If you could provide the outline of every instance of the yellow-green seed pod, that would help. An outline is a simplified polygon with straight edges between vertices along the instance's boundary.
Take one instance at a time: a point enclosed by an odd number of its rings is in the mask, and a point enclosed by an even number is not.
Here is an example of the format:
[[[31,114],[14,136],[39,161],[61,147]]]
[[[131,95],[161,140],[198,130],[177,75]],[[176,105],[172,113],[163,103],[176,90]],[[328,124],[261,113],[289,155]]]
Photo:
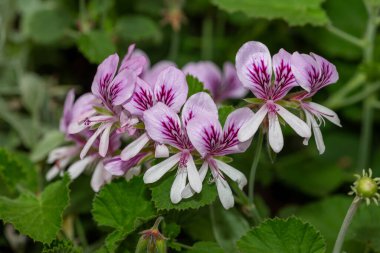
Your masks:
[[[156,221],[154,225],[151,229],[145,230],[141,232],[141,236],[136,247],[135,253],[166,253],[167,251],[166,241],[167,239],[162,235],[158,229],[159,223],[164,219],[160,216]]]

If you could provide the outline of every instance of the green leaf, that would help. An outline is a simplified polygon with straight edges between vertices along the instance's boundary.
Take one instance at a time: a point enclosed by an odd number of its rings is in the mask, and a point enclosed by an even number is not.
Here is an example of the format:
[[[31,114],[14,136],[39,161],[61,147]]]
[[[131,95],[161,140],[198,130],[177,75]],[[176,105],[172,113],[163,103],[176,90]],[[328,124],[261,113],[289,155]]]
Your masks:
[[[43,248],[42,253],[80,253],[84,251],[81,248],[74,246],[72,242],[68,240],[60,241],[62,240],[54,240],[53,242],[48,245],[44,244]]]
[[[65,137],[63,133],[57,130],[54,130],[47,132],[44,136],[36,145],[32,150],[30,157],[32,161],[39,161],[43,159],[47,156],[50,151],[59,146],[65,142]]]
[[[36,11],[29,17],[27,25],[27,32],[31,38],[37,42],[45,44],[52,43],[57,41],[62,38],[66,30],[70,24],[70,20],[67,14],[61,9],[57,10],[51,9],[41,9]]]
[[[23,234],[27,235],[33,239],[45,243],[49,243],[55,239],[57,234],[61,227],[62,223],[62,214],[69,201],[69,192],[68,187],[70,180],[68,174],[61,180],[53,183],[47,186],[41,194],[37,196],[28,191],[23,192],[17,199],[11,199],[4,197],[0,197],[0,218],[5,222],[13,223],[13,226]]]
[[[12,153],[6,149],[0,148],[0,184],[6,192],[0,191],[4,195],[14,196],[18,189],[19,190],[27,189],[33,192],[37,191],[37,169],[34,164],[31,163],[26,156],[19,154]]]
[[[246,219],[235,209],[225,210],[219,203],[212,206],[211,213],[211,217],[213,228],[213,232],[216,240],[223,249],[227,252],[237,252],[236,244],[237,240],[249,230],[249,225]]]
[[[229,114],[233,112],[236,109],[233,106],[229,105],[222,105],[218,110],[219,120],[222,126],[223,126]]]
[[[259,18],[263,18],[271,20],[280,18],[286,21],[290,25],[303,25],[307,24],[318,25],[326,25],[329,21],[325,12],[321,7],[322,0],[310,0],[306,1],[302,0],[287,1],[279,0],[268,0],[264,1],[260,0],[212,0],[212,2],[220,8],[231,13],[236,12],[241,12],[250,17]]]
[[[116,52],[116,48],[111,39],[107,34],[101,31],[92,31],[88,33],[81,34],[77,41],[77,45],[79,49],[84,55],[91,63],[95,63],[97,64],[101,62],[108,56]]]
[[[111,251],[117,248],[119,242],[124,239],[127,235],[133,231],[144,222],[154,217],[155,217],[155,211],[152,203],[149,198],[149,195],[143,182],[140,177],[135,177],[128,182],[123,179],[115,181],[103,187],[94,199],[92,213],[96,222],[100,225],[111,227],[116,229],[115,231],[107,236],[105,245],[106,249]]]
[[[204,84],[201,82],[200,82],[198,78],[189,74],[187,76],[186,74],[186,79],[188,86],[188,97],[189,97],[199,92],[205,91],[208,92],[208,91],[204,89]]]
[[[313,226],[308,223],[306,223],[295,217],[292,217],[287,219],[271,219],[264,222],[259,226],[252,229],[238,241],[237,245],[241,253],[249,253],[253,252],[268,253],[292,253],[297,252],[320,253],[325,253],[325,243],[321,235]]]
[[[186,252],[190,253],[223,253],[225,252],[217,243],[213,242],[198,242],[194,244],[191,249]]]
[[[117,35],[118,33],[122,39],[129,41],[139,41],[150,40],[156,42],[161,41],[162,35],[160,29],[157,25],[157,23],[148,17],[144,16],[134,15],[130,15],[132,16],[123,17],[118,20],[116,25],[116,29]]]
[[[178,204],[173,204],[170,199],[170,191],[172,184],[174,180],[174,173],[171,173],[170,176],[166,176],[163,178],[151,188],[152,192],[152,200],[154,201],[155,207],[159,210],[170,210],[174,209],[176,210],[197,209],[203,206],[213,203],[217,196],[217,193],[215,185],[206,183],[203,186],[201,193],[197,194],[190,198],[181,200]],[[205,180],[207,183],[207,176]]]

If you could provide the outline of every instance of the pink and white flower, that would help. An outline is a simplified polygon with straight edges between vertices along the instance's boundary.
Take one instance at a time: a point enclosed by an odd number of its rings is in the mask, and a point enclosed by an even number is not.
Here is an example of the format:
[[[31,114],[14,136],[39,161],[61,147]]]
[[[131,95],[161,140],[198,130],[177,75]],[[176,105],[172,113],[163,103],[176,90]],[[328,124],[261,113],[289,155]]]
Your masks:
[[[198,78],[204,85],[205,89],[209,90],[212,96],[217,103],[220,103],[225,100],[230,99],[235,99],[244,97],[248,91],[240,82],[236,73],[235,67],[229,62],[224,63],[223,70],[223,75],[219,68],[213,62],[207,61],[200,61],[202,62],[190,63],[186,64],[183,68],[184,74],[189,74],[194,76]]]
[[[194,162],[192,154],[194,148],[189,139],[186,131],[186,127],[188,123],[192,118],[204,113],[209,112],[217,113],[217,109],[211,98],[207,93],[201,92],[190,97],[184,106],[182,111],[181,120],[176,111],[163,103],[159,102],[154,106],[145,112],[143,117],[147,133],[156,143],[169,145],[179,151],[173,155],[148,169],[144,175],[144,183],[154,183],[175,166],[178,165],[177,173],[170,192],[170,198],[173,203],[177,203],[181,201],[182,197],[182,193],[188,180],[191,188],[194,192],[200,192],[202,188],[202,183],[197,169]]]
[[[320,154],[324,153],[325,147],[321,131],[320,130],[320,125],[325,122],[324,119],[328,120],[336,125],[341,127],[339,118],[335,112],[326,107],[316,103],[304,100],[308,99],[315,95],[319,90],[328,85],[336,82],[339,78],[338,73],[335,66],[322,57],[312,53],[309,55],[294,52],[291,58],[291,68],[297,82],[306,91],[297,94],[297,95],[291,98],[298,101],[306,116],[306,120],[309,128],[313,130],[316,144]],[[303,144],[307,145],[310,137],[306,137]]]
[[[149,109],[154,105],[160,102],[171,108],[175,113],[179,112],[187,97],[188,89],[186,78],[182,71],[173,66],[169,66],[158,75],[155,85],[153,87],[141,79],[137,77],[136,87],[133,95],[130,101],[124,104],[124,108],[130,112],[133,115],[141,119],[145,111]],[[121,153],[121,158],[126,161],[137,155],[148,143],[150,139],[147,133],[143,133],[141,136],[124,148],[124,149]],[[169,153],[168,149],[164,145],[156,144],[156,157],[167,157]]]
[[[288,124],[292,127],[295,132],[302,137],[307,138],[311,137],[311,131],[307,124],[278,103],[288,93],[290,89],[297,85],[296,81],[292,72],[290,63],[291,55],[286,51],[282,49],[271,58],[268,48],[263,43],[252,41],[244,44],[239,50],[236,56],[236,67],[238,76],[244,87],[248,88],[257,98],[261,99],[263,104],[259,110],[242,126],[238,135],[239,140],[243,142],[248,140],[254,135],[265,118],[267,117],[268,123],[268,137],[271,148],[276,152],[280,152],[283,148],[284,142],[278,115]],[[274,78],[272,82],[272,63],[273,65]]]
[[[187,129],[187,133],[192,144],[199,153],[204,161],[199,171],[202,182],[205,178],[209,167],[210,168],[212,176],[217,188],[219,198],[224,208],[228,209],[234,206],[234,198],[229,185],[226,180],[225,175],[237,183],[241,190],[247,183],[247,179],[243,173],[217,158],[225,155],[244,152],[250,145],[252,138],[242,143],[238,139],[238,133],[241,128],[254,114],[249,108],[240,108],[231,113],[227,118],[223,130],[218,118],[218,113],[201,114],[188,122]],[[182,198],[189,198],[195,193],[188,185],[182,193]]]

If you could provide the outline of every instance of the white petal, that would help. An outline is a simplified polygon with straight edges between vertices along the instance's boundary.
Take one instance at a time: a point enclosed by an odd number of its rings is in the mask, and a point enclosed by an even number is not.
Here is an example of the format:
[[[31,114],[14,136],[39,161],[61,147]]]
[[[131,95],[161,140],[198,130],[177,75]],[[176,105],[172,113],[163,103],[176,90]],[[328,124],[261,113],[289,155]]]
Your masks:
[[[50,151],[48,158],[48,163],[52,163],[58,160],[62,159],[66,157],[71,157],[75,155],[78,151],[78,147],[76,146],[70,145],[72,146],[66,146],[57,148]]]
[[[155,149],[155,158],[164,158],[169,157],[169,151],[168,147],[164,144],[158,144],[157,142]]]
[[[105,157],[108,151],[109,143],[110,132],[112,127],[112,124],[107,124],[107,125],[101,136],[100,140],[99,149],[99,154],[103,157]]]
[[[90,137],[85,145],[82,150],[80,154],[80,158],[83,159],[86,155],[90,148],[97,138],[102,132],[106,126],[107,125],[103,125],[99,127],[94,134]]]
[[[184,199],[192,197],[195,193],[195,191],[191,188],[190,184],[187,184],[181,195]],[[203,182],[207,174],[208,168],[208,163],[206,162],[204,162],[201,167],[199,171],[199,174],[201,182]]]
[[[125,147],[121,153],[121,155],[120,155],[122,160],[126,161],[132,158],[138,154],[144,147],[149,141],[150,139],[147,134],[148,133],[145,133]]]
[[[234,200],[232,192],[228,184],[223,178],[219,177],[216,180],[216,184],[219,197],[220,200],[222,204],[225,209],[228,209],[234,206]]]
[[[282,132],[278,117],[277,116],[275,113],[271,113],[268,115],[269,121],[269,130],[268,135],[269,139],[269,143],[274,152],[278,153],[279,152],[282,150],[284,143],[283,135]]]
[[[71,122],[68,127],[68,133],[70,134],[74,134],[78,133],[82,131],[88,127],[84,122],[79,123],[77,122]]]
[[[312,116],[311,120],[314,136],[316,142],[317,148],[320,154],[323,154],[325,150],[325,146],[322,135],[321,131],[318,124],[314,118]]]
[[[312,117],[308,111],[304,110],[306,117],[306,122],[307,124],[310,129],[312,128],[311,121],[311,117]],[[308,145],[310,137],[306,137],[308,138],[304,138],[303,144],[306,145]]]
[[[242,188],[247,184],[247,179],[243,173],[229,165],[219,160],[215,159],[214,160],[219,168],[223,173],[229,177],[234,181],[238,183],[239,188],[243,189]]]
[[[328,108],[319,104],[312,102],[310,102],[309,105],[312,109],[317,111],[324,117],[334,124],[341,127],[340,120],[338,116],[335,112]]]
[[[47,181],[50,181],[58,175],[60,171],[61,171],[59,167],[55,165],[56,166],[54,166],[47,172],[46,177],[45,177]]]
[[[187,174],[185,170],[179,170],[172,185],[170,193],[170,196],[172,203],[176,204],[180,202],[182,198],[181,195],[181,194],[185,187],[186,183]]]
[[[135,176],[139,175],[141,172],[141,166],[135,166],[128,170],[124,177],[126,177],[124,178],[128,181],[134,177]]]
[[[96,192],[98,192],[103,185],[111,180],[112,176],[107,170],[105,170],[102,162],[99,162],[96,167],[93,173],[90,184],[91,184],[92,189]]]
[[[289,124],[296,133],[302,137],[307,138],[311,136],[311,131],[308,125],[298,117],[291,113],[283,107],[277,104],[276,105],[278,114]]]
[[[146,183],[153,183],[160,179],[160,178],[174,166],[179,162],[182,153],[178,153],[161,162],[160,163],[153,166],[146,171],[143,178],[145,184]]]
[[[201,192],[202,188],[202,182],[199,174],[194,162],[192,155],[189,156],[189,157],[186,165],[189,183],[191,187],[194,191],[198,193]]]
[[[75,179],[76,178],[84,171],[88,164],[92,162],[94,159],[94,158],[90,156],[88,157],[83,158],[85,159],[79,160],[71,165],[68,169],[68,173],[69,173],[71,179]]]
[[[255,114],[249,119],[248,119],[240,129],[238,134],[238,138],[240,142],[244,142],[248,140],[252,137],[254,136],[260,125],[264,119],[268,111],[266,106],[264,105],[258,110],[256,114]]]

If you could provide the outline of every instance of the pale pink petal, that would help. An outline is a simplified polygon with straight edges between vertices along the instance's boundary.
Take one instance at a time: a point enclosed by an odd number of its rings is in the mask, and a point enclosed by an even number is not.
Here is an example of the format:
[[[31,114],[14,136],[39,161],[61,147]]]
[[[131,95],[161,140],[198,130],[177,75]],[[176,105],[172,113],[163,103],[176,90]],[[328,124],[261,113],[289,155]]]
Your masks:
[[[302,88],[309,92],[311,92],[314,84],[318,81],[320,69],[316,61],[309,55],[303,54],[297,53],[299,52],[294,52],[291,57],[291,68],[293,75],[294,75],[297,82]]]
[[[150,138],[157,142],[161,144],[168,144],[177,148],[184,149],[189,147],[189,142],[186,137],[184,132],[183,132],[180,120],[176,112],[164,104],[162,103],[158,103],[148,110],[144,112],[143,119],[145,124],[145,128]]]
[[[189,98],[184,105],[182,111],[182,121],[184,124],[184,126],[186,126],[189,120],[190,120],[198,115],[203,115],[206,113],[211,116],[214,115],[217,119],[218,117],[218,110],[216,105],[212,98],[211,99],[210,95],[204,92],[200,92],[195,94],[190,97]]]
[[[291,70],[291,54],[284,50],[285,49],[281,49],[278,53],[273,56],[273,66],[275,77],[274,85],[271,86],[272,94],[272,98],[274,101],[282,99],[289,91],[292,88],[297,85],[295,78]]]
[[[189,184],[187,184],[181,195],[183,199],[186,199],[191,197],[196,193]],[[203,182],[207,174],[208,168],[208,164],[205,160],[202,165],[199,171],[199,175],[201,182]]]
[[[169,151],[168,147],[164,144],[156,144],[155,149],[155,158],[164,158],[169,157]]]
[[[281,151],[283,147],[284,143],[284,141],[281,128],[278,117],[277,117],[276,113],[269,113],[268,116],[269,122],[269,126],[268,133],[269,143],[273,151],[277,153]]]
[[[336,82],[339,78],[338,72],[337,71],[335,65],[334,65],[322,57],[313,53],[311,53],[311,55],[315,60],[319,66],[320,71],[319,82],[318,86],[314,88],[316,89],[320,89],[325,86]]]
[[[122,151],[120,155],[122,160],[126,161],[137,155],[144,147],[149,141],[150,140],[149,136],[145,133],[138,138],[126,146]]]
[[[107,170],[110,174],[118,176],[124,175],[126,173],[132,168],[136,166],[146,155],[146,153],[141,153],[124,162],[119,155],[112,158],[106,159],[103,162],[105,170]]]
[[[105,99],[107,91],[108,86],[111,82],[116,72],[119,60],[118,54],[114,54],[109,56],[99,65],[91,87],[92,93],[99,98],[103,100]]]
[[[106,156],[108,151],[109,143],[110,132],[112,127],[112,123],[109,123],[105,128],[101,136],[100,141],[99,148],[99,152],[100,156],[104,157]]]
[[[256,97],[261,98],[267,98],[266,88],[270,85],[272,70],[272,66],[270,54],[268,49],[264,44],[255,41],[251,41],[246,43],[241,47],[237,53],[236,58],[236,66],[237,74],[244,87],[250,89]]]
[[[182,106],[185,102],[187,98],[188,87],[184,73],[180,70],[176,68],[171,66],[162,71],[159,75],[156,83],[154,89],[154,95],[157,102],[161,102],[165,104],[175,111],[175,112],[179,112]]]
[[[141,166],[135,166],[128,170],[124,177],[127,181],[131,180],[134,176],[136,176],[140,175],[141,171]]]
[[[322,135],[320,128],[318,124],[314,118],[312,117],[311,116],[311,120],[314,137],[316,142],[317,148],[320,154],[323,154],[325,151],[325,146]]]
[[[183,68],[184,73],[187,74],[191,75],[198,78],[198,80],[202,82],[204,84],[204,88],[210,91],[211,94],[214,98],[217,97],[222,85],[222,74],[219,68],[213,62],[207,61],[203,61],[195,63],[190,63],[186,64]]]
[[[68,172],[70,176],[71,179],[76,179],[85,169],[90,163],[94,161],[94,157],[90,156],[88,156],[81,160],[79,160],[74,163],[68,168]]]
[[[142,53],[138,53],[134,52],[135,46],[134,44],[131,44],[128,49],[128,53],[125,55],[123,59],[120,67],[119,72],[123,70],[127,69],[134,72],[136,75],[140,75],[143,71],[145,67],[148,63],[148,60],[146,55]]]
[[[247,183],[247,179],[243,173],[224,162],[216,159],[214,159],[215,162],[219,170],[220,170],[226,175],[238,184],[239,188],[242,189]]]
[[[149,168],[145,173],[143,179],[145,184],[149,183],[153,183],[157,181],[166,173],[175,166],[179,162],[181,157],[181,153],[178,153],[157,164]]]
[[[311,135],[311,131],[309,127],[306,123],[296,116],[281,106],[280,105],[276,105],[277,109],[277,112],[294,131],[300,136],[305,138],[309,138]]]
[[[252,138],[257,131],[268,112],[268,109],[266,105],[263,105],[256,113],[243,124],[239,131],[238,136],[239,141],[244,142],[248,141],[251,137]]]
[[[202,157],[204,157],[208,154],[213,154],[219,152],[221,148],[220,144],[222,139],[223,131],[222,133],[222,128],[217,118],[216,119],[213,115],[209,116],[206,113],[193,119],[188,123],[187,128],[187,134],[192,144]]]
[[[92,135],[88,140],[82,150],[80,154],[80,158],[83,159],[94,143],[97,138],[104,130],[108,125],[106,124],[102,125],[101,125]]]
[[[202,188],[202,182],[198,171],[195,165],[192,155],[190,154],[188,158],[186,166],[188,177],[189,183],[191,187],[194,191],[198,193],[201,192]],[[181,192],[182,194],[182,191]]]
[[[226,209],[232,208],[234,205],[234,198],[231,190],[227,182],[221,177],[217,177],[215,180],[216,185],[220,201],[221,201],[223,207]]]
[[[135,73],[131,71],[127,70],[123,70],[117,74],[111,83],[108,87],[107,92],[108,99],[111,101],[114,106],[120,105],[124,103],[129,99],[130,99],[133,93],[135,88],[136,78],[137,78]]]
[[[90,182],[92,189],[96,192],[98,192],[103,185],[110,182],[112,178],[112,175],[105,170],[102,162],[99,162],[94,171]]]
[[[176,67],[176,64],[173,62],[163,60],[165,61],[161,61],[152,66],[152,68],[143,73],[143,79],[153,88],[156,83],[158,77],[161,72],[168,67],[172,66]]]
[[[62,159],[66,157],[72,157],[78,154],[79,151],[77,146],[71,145],[69,146],[59,147],[54,149],[49,153],[47,162],[50,163],[52,163],[58,160]]]
[[[308,105],[312,110],[313,113],[313,111],[318,113],[322,116],[327,119],[334,124],[341,127],[340,119],[336,113],[330,109],[324,106],[313,102],[309,102]]]
[[[223,68],[224,75],[223,82],[223,87],[221,91],[219,91],[219,96],[215,99],[221,101],[227,99],[235,99],[245,97],[249,90],[245,88],[240,81],[237,75],[236,69],[235,68],[233,64],[229,62],[225,62]]]
[[[223,136],[221,144],[223,148],[219,153],[219,155],[225,155],[234,153],[238,153],[245,152],[251,144],[252,138],[251,138],[244,142],[240,142],[238,139],[238,134],[242,126],[252,118],[255,114],[248,108],[240,108],[232,112],[227,118],[223,130]]]
[[[133,115],[135,115],[142,118],[143,112],[152,107],[154,103],[153,92],[152,88],[146,82],[139,78],[137,78],[136,85],[133,95],[131,100],[124,104],[123,107],[127,110]]]
[[[71,89],[67,94],[64,105],[63,114],[60,120],[60,131],[64,133],[68,132],[67,131],[68,126],[70,123],[72,119],[73,108],[75,96],[75,92],[74,89]]]
[[[177,174],[171,188],[170,195],[170,196],[172,203],[176,204],[180,202],[182,198],[181,194],[184,189],[186,185],[186,182],[187,174],[185,170],[178,170]]]
[[[54,165],[47,173],[45,177],[47,181],[50,181],[58,175],[62,170],[56,165]]]

